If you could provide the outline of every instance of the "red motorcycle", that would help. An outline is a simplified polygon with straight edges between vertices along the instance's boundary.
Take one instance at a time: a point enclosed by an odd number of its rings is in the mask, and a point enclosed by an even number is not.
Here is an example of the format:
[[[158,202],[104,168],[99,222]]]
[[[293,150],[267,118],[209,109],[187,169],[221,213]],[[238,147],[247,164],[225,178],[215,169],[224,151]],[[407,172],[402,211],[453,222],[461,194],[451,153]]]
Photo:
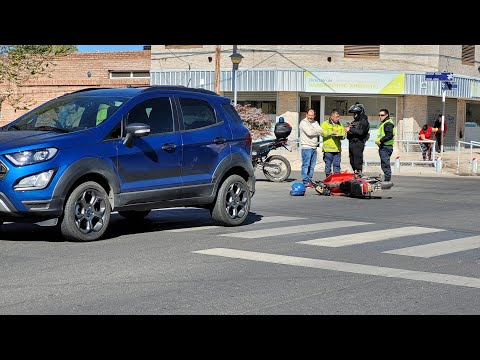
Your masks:
[[[338,174],[332,174],[322,181],[313,181],[314,189],[321,195],[327,196],[334,195],[344,195],[354,197],[371,198],[373,193],[377,191],[389,189],[393,186],[393,182],[389,181],[385,182],[381,180],[381,175],[375,176],[367,176],[359,177],[355,174],[346,171]]]

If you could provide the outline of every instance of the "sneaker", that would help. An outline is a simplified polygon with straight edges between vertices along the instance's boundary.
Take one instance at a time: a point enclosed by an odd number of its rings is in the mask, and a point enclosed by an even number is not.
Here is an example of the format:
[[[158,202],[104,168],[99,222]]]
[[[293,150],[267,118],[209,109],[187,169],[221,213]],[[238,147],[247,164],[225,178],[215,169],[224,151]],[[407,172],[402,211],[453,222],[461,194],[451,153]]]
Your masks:
[[[308,188],[312,188],[314,187],[312,183],[313,182],[304,182],[305,187]]]

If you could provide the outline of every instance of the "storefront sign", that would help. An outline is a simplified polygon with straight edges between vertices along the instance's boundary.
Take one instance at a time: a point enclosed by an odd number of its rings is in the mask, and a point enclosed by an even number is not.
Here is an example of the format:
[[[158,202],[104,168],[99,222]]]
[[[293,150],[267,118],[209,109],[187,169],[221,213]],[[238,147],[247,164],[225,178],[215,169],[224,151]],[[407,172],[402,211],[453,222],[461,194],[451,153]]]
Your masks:
[[[404,94],[405,86],[405,73],[399,73],[346,72],[305,72],[305,92],[328,93],[340,93],[363,94]]]
[[[474,98],[479,98],[480,96],[480,82],[476,81],[471,81],[471,97]]]

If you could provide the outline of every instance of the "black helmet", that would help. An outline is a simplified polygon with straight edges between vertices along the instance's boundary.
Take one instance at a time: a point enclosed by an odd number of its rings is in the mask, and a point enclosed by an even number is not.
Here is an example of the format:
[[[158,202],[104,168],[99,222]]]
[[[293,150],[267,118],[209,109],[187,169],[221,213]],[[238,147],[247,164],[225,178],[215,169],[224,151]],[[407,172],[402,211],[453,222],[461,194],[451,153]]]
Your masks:
[[[364,108],[362,104],[355,104],[351,106],[348,111],[350,113],[362,113],[364,112]]]

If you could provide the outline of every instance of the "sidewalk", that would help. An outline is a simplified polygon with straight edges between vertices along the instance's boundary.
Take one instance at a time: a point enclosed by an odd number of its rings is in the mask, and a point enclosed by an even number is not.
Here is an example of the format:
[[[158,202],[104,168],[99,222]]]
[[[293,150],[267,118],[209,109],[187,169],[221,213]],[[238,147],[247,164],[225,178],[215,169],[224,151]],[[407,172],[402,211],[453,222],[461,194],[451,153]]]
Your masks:
[[[439,176],[444,177],[467,176],[477,176],[471,174],[471,159],[470,150],[464,150],[462,149],[460,153],[460,167],[457,175],[458,154],[457,151],[444,151],[442,172],[438,172],[435,166],[428,164],[419,164],[411,165],[401,164],[400,171],[395,171],[395,168],[392,162],[392,173],[395,176],[399,175],[416,176]],[[366,148],[364,152],[364,159],[368,165],[363,167],[363,172],[368,173],[378,173],[383,174],[379,162],[378,149],[372,148]],[[295,149],[290,152],[283,148],[270,151],[270,155],[282,155],[290,161],[292,171],[301,171],[301,160],[300,149]],[[402,152],[395,148],[391,158],[393,162],[398,155],[401,161],[418,161],[422,160],[422,153],[417,151]],[[348,148],[342,150],[341,170],[352,171],[349,160]],[[324,174],[324,168],[323,153],[319,147],[315,172]],[[480,159],[480,149],[473,149],[472,156]],[[440,154],[436,153],[433,158],[438,158]],[[371,164],[368,163],[374,161],[377,163]],[[480,170],[477,175],[480,175]]]

